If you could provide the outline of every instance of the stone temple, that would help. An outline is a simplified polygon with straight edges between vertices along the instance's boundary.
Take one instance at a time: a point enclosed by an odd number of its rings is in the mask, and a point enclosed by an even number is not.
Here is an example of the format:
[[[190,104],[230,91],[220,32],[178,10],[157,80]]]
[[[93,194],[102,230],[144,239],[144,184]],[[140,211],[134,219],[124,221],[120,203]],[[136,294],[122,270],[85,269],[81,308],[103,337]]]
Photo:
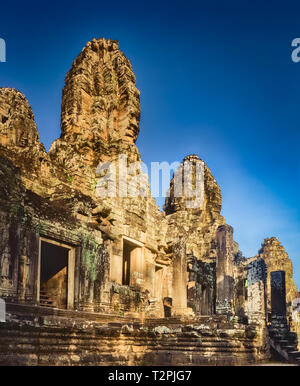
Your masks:
[[[75,60],[66,77],[62,95],[61,134],[47,153],[41,142],[32,110],[23,94],[15,89],[0,88],[0,297],[6,305],[5,321],[0,322],[0,365],[235,365],[265,361],[276,354],[286,361],[299,363],[298,340],[300,336],[300,296],[292,277],[294,269],[285,249],[275,237],[265,239],[256,256],[245,259],[233,237],[233,230],[221,214],[222,201],[220,189],[208,166],[204,163],[204,198],[200,208],[186,208],[185,197],[174,196],[174,176],[170,183],[169,195],[162,211],[151,196],[150,187],[143,197],[99,197],[96,193],[98,175],[96,170],[99,163],[117,160],[120,154],[126,155],[129,164],[141,160],[136,142],[139,131],[140,110],[139,93],[130,62],[120,50],[117,41],[102,39],[89,41]],[[195,155],[188,155],[185,159],[196,165],[204,162]]]

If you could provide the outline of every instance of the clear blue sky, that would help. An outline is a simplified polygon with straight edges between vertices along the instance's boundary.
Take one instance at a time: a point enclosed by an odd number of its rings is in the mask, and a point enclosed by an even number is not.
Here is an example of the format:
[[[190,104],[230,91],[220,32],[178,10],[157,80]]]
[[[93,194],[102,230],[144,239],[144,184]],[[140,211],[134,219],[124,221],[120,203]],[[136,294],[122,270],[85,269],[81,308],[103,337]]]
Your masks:
[[[282,241],[294,264],[296,282],[300,290],[300,155],[299,151],[300,63],[291,62],[292,40],[300,35],[300,3],[296,1],[188,1],[79,1],[27,1],[1,2],[0,38],[7,40],[7,63],[0,63],[0,86],[16,87],[26,95],[34,111],[42,141],[48,149],[52,141],[60,135],[60,104],[65,75],[74,59],[88,40],[103,37],[119,40],[121,49],[131,61],[141,93],[141,129],[138,145],[144,161],[181,161],[186,154],[197,153],[209,166],[222,189],[223,199],[223,215],[235,230],[235,238],[246,257],[255,255],[265,237],[276,236]]]

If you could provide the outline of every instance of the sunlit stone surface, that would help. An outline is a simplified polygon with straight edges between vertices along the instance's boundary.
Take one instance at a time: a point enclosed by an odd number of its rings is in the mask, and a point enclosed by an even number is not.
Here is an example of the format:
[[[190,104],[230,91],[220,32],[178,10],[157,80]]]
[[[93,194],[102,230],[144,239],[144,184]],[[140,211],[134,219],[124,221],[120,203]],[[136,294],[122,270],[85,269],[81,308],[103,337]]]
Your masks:
[[[0,295],[7,303],[6,323],[0,323],[0,364],[63,365],[125,364],[130,365],[180,364],[193,365],[201,364],[224,365],[257,363],[270,357],[270,345],[289,361],[297,364],[297,353],[290,354],[281,342],[288,338],[290,346],[297,347],[296,336],[300,329],[296,311],[291,302],[300,296],[292,278],[292,262],[276,238],[266,239],[256,257],[245,259],[239,249],[232,230],[221,214],[222,201],[220,189],[209,168],[197,155],[188,155],[179,166],[179,173],[185,161],[202,168],[204,178],[198,192],[199,206],[186,207],[187,195],[176,197],[174,176],[170,182],[169,196],[162,212],[151,195],[148,183],[144,197],[126,197],[126,193],[116,197],[99,197],[96,188],[99,177],[96,172],[99,163],[119,160],[120,155],[126,156],[129,164],[142,159],[135,144],[139,131],[140,109],[139,94],[131,64],[119,48],[118,41],[101,39],[89,42],[75,60],[66,77],[62,96],[61,135],[52,145],[48,154],[42,146],[31,108],[22,92],[7,87],[0,90]],[[273,271],[284,271],[286,286],[286,315],[275,315],[272,309],[270,276]],[[137,177],[131,174],[129,181]]]

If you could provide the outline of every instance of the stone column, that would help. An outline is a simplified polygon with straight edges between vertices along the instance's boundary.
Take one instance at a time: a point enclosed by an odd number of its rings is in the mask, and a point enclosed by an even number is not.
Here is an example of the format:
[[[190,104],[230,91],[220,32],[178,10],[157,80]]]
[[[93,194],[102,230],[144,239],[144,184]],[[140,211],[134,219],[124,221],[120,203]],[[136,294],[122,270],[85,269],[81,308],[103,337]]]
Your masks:
[[[109,246],[110,264],[110,276],[109,280],[117,283],[122,284],[122,276],[123,264],[122,247],[120,244],[121,242],[117,243],[113,243]]]
[[[173,315],[185,315],[187,312],[187,261],[185,247],[185,239],[181,236],[178,241],[175,243],[173,253],[173,281],[172,312]]]
[[[247,267],[247,310],[248,322],[251,324],[265,324],[266,318],[266,294],[265,290],[266,272],[266,267],[265,263],[263,259],[258,259],[249,263]]]
[[[144,284],[144,248],[140,247],[136,247],[131,251],[130,256],[130,286],[132,286],[138,289],[143,290]]]
[[[29,271],[29,265],[28,258],[25,253],[25,251],[22,252],[24,253],[20,256],[19,271],[18,286],[19,300],[21,301],[25,301],[26,293],[27,280]]]
[[[216,313],[220,315],[231,315],[233,312],[233,262],[234,258],[233,241],[233,228],[228,225],[223,225],[218,228],[217,233],[217,249],[216,272]]]

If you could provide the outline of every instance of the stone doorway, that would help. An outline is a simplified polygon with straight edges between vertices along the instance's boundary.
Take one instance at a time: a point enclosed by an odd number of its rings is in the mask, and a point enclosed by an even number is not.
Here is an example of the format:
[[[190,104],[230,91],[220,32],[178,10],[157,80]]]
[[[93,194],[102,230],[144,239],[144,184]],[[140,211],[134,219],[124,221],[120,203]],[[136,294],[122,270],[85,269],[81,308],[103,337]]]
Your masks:
[[[122,284],[138,288],[140,288],[142,284],[143,280],[144,262],[143,249],[142,244],[134,240],[127,238],[123,237],[123,252],[122,275]]]
[[[41,238],[40,241],[39,276],[38,285],[38,301],[41,306],[64,309],[73,308],[74,294],[74,251],[72,247],[66,245],[52,240]]]
[[[122,277],[122,284],[125,285],[130,285],[130,277],[131,259],[131,255],[135,248],[135,245],[132,244],[125,240],[123,240],[123,258]]]
[[[271,291],[271,317],[274,316],[285,318],[286,318],[286,290],[285,275],[285,271],[274,271],[270,273]]]

